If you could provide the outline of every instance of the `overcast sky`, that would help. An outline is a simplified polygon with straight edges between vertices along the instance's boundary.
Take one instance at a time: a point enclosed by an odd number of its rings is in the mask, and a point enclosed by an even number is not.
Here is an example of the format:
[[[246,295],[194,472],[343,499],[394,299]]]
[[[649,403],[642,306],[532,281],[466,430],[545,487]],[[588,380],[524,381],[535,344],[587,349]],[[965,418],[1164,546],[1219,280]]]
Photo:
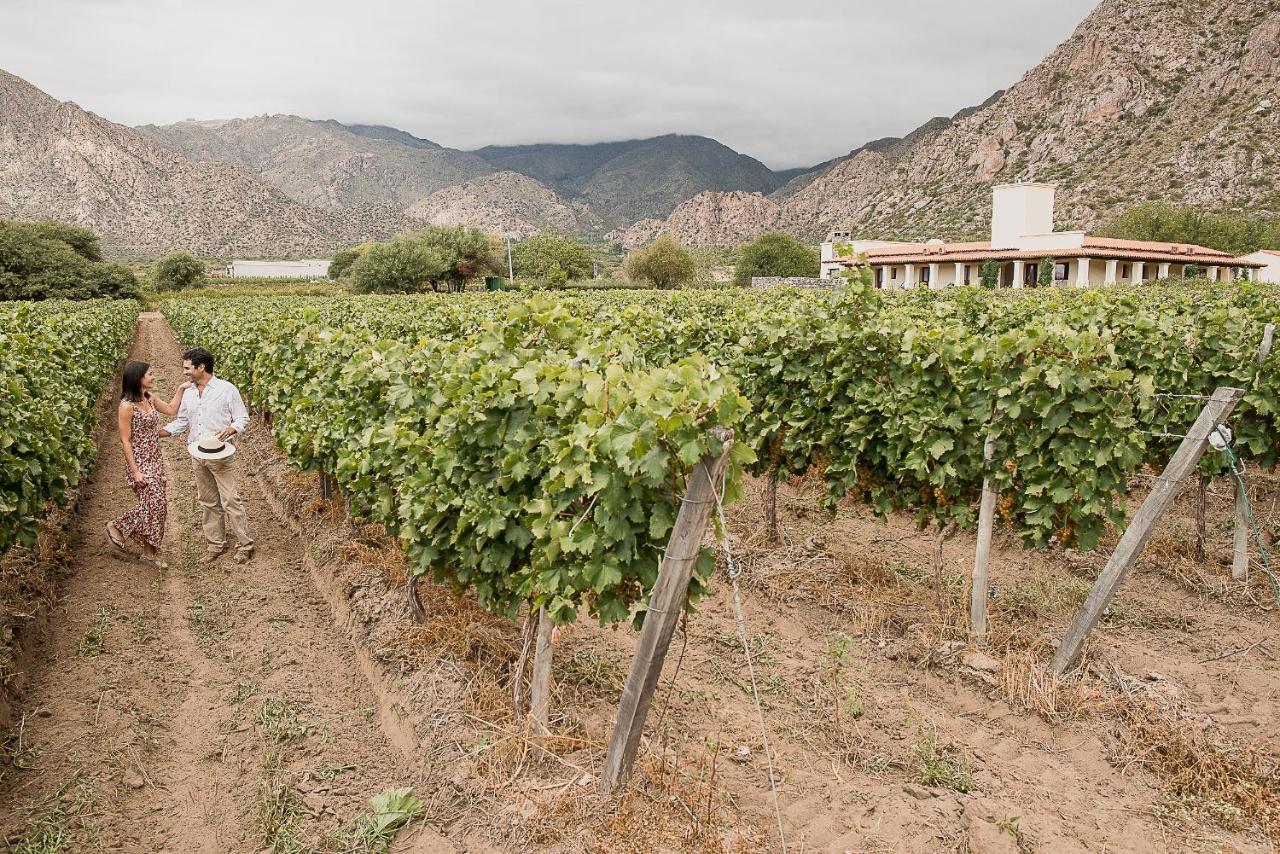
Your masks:
[[[710,136],[775,168],[813,165],[880,136],[904,134],[934,115],[949,115],[1011,84],[1070,34],[1098,0],[652,0],[576,2],[569,0],[211,0],[0,0],[0,66],[60,98],[127,125],[280,113],[395,126],[457,149],[536,142],[596,142],[677,132]]]

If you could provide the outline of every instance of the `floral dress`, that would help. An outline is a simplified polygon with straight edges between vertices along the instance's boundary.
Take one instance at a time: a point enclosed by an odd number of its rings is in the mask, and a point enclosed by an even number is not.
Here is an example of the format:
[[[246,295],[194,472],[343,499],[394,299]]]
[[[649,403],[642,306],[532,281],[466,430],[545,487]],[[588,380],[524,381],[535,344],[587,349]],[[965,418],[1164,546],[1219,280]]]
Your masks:
[[[113,524],[125,537],[132,536],[153,547],[159,547],[164,533],[167,513],[166,493],[167,481],[159,444],[159,413],[154,410],[147,412],[135,404],[132,412],[130,444],[136,465],[146,480],[145,485],[133,484],[138,502],[133,508],[114,520]],[[132,475],[125,461],[126,481]]]

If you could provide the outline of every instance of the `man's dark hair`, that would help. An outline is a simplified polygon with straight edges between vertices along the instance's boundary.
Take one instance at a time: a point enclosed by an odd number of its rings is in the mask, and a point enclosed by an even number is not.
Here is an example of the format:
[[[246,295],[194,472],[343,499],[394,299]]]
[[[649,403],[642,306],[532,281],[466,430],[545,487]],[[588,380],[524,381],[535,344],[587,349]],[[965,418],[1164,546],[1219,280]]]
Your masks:
[[[193,348],[184,352],[182,357],[184,361],[190,361],[193,367],[199,367],[203,366],[208,373],[213,373],[215,360],[213,355],[208,351],[202,348]]]

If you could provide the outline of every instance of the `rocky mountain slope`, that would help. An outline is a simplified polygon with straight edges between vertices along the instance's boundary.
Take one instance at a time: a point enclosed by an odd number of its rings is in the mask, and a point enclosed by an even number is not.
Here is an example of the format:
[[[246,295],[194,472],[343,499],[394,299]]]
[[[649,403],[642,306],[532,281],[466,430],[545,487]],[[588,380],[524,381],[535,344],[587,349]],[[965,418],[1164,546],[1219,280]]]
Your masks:
[[[362,125],[350,127],[334,121],[316,121],[288,115],[272,115],[241,119],[184,122],[165,126],[146,125],[136,129],[163,145],[198,161],[220,161],[242,165],[302,204],[339,208],[361,204],[385,205],[403,210],[433,193],[497,171],[484,160],[472,154],[443,147],[394,128]]]
[[[677,205],[706,190],[773,192],[802,170],[775,172],[760,162],[707,137],[670,134],[654,138],[587,145],[549,144],[482,148],[474,152],[496,167],[522,173],[550,187],[567,198],[582,200],[596,212],[607,227],[624,228],[640,219],[666,217]]]
[[[410,206],[405,213],[412,219],[432,223],[463,224],[500,235],[511,233],[526,235],[545,228],[571,234],[584,234],[599,231],[600,222],[587,206],[569,204],[548,187],[524,175],[509,171],[502,171],[438,191]]]
[[[849,226],[866,237],[903,238],[980,236],[989,228],[990,185],[1019,179],[1058,184],[1057,227],[1092,228],[1128,207],[1149,199],[1277,211],[1280,201],[1280,5],[1275,0],[1103,0],[1072,36],[993,103],[944,123],[936,122],[891,145],[871,144],[776,193],[777,215],[756,200],[697,200],[696,209],[717,212],[711,220],[692,216],[693,211],[677,208],[663,227],[687,243],[707,243],[719,238],[728,222],[757,216],[759,229],[782,228],[806,239],[818,239],[834,226]]]
[[[383,210],[358,208],[341,216],[307,207],[281,193],[243,167],[220,162],[196,162],[159,145],[143,135],[84,110],[73,103],[59,101],[12,74],[0,70],[0,217],[30,220],[53,218],[85,225],[101,233],[108,250],[121,255],[152,255],[180,248],[208,256],[313,254],[396,232],[406,221]]]

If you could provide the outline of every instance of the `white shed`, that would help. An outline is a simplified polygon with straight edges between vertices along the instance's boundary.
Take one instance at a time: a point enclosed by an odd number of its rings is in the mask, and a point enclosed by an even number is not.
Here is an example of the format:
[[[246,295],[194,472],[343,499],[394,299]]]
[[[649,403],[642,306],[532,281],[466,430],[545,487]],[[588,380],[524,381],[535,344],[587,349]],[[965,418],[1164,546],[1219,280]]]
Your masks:
[[[326,259],[304,259],[297,261],[259,261],[237,260],[231,262],[226,269],[226,275],[233,278],[284,277],[303,277],[326,278],[330,261]]]

